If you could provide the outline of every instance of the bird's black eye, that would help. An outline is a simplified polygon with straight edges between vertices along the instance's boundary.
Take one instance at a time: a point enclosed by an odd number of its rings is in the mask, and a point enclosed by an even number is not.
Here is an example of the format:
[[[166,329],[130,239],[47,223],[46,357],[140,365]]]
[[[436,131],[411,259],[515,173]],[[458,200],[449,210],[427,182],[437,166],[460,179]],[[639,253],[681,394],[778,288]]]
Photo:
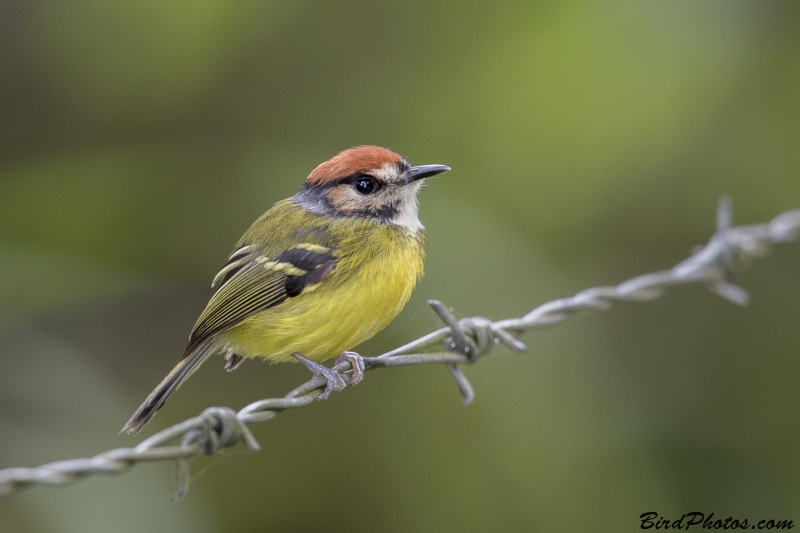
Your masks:
[[[363,195],[368,195],[374,192],[378,189],[378,185],[377,181],[373,178],[368,176],[358,178],[355,182],[355,188],[357,192]]]

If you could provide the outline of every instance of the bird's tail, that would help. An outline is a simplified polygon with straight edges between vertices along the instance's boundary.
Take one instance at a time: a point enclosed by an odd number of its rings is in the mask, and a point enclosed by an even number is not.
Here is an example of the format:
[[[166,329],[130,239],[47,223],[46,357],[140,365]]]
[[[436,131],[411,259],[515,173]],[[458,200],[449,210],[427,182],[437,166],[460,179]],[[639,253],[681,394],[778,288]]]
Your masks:
[[[212,344],[207,342],[196,349],[177,364],[174,368],[145,400],[134,413],[122,429],[122,432],[134,433],[139,431],[155,414],[165,403],[172,393],[176,391],[179,387],[208,357],[212,352]]]

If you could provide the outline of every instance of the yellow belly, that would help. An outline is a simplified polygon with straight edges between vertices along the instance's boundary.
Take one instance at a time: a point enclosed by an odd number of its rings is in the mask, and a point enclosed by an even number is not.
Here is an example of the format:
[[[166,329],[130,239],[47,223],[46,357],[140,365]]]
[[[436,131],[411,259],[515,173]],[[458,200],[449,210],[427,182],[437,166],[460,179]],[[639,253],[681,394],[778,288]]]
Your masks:
[[[295,361],[290,355],[296,351],[315,361],[324,361],[354,347],[381,331],[400,312],[408,300],[418,278],[422,275],[424,254],[423,244],[416,237],[402,236],[363,244],[381,246],[380,251],[365,262],[348,261],[346,257],[342,258],[331,276],[313,289],[265,311],[256,314],[238,326],[220,335],[220,342],[243,357],[262,357],[272,362]]]

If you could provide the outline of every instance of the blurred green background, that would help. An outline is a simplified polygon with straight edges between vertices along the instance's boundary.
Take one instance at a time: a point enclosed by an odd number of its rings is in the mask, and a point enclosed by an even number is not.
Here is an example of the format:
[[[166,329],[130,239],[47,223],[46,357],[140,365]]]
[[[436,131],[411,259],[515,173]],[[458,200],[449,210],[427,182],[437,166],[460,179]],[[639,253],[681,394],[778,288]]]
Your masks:
[[[247,225],[276,201],[294,193],[312,167],[352,144],[385,144],[417,164],[443,162],[454,169],[421,191],[421,216],[430,236],[427,274],[399,319],[359,351],[373,356],[440,326],[424,301],[439,298],[462,316],[514,317],[545,301],[676,264],[713,233],[717,197],[731,194],[737,223],[757,223],[800,205],[800,4],[791,1],[615,2],[548,1],[446,2],[187,0],[128,2],[92,0],[0,0],[0,466],[30,466],[136,444],[142,438],[116,435],[130,414],[178,360],[195,319],[211,294],[210,281]],[[143,464],[121,477],[97,477],[63,490],[39,488],[0,504],[0,530],[6,532],[633,531],[647,510],[673,518],[692,511],[749,519],[788,518],[800,523],[800,297],[800,244],[781,246],[738,280],[754,297],[749,308],[737,308],[696,287],[677,289],[661,300],[576,316],[560,326],[527,334],[528,354],[516,355],[503,348],[467,371],[478,397],[465,409],[446,370],[436,366],[371,372],[360,386],[253,429],[264,450],[254,455],[238,449],[191,463],[194,476],[188,498],[172,502],[174,464]],[[221,359],[205,364],[145,430],[144,436],[217,404],[240,408],[253,400],[282,394],[309,377],[305,367],[250,362],[228,375]]]

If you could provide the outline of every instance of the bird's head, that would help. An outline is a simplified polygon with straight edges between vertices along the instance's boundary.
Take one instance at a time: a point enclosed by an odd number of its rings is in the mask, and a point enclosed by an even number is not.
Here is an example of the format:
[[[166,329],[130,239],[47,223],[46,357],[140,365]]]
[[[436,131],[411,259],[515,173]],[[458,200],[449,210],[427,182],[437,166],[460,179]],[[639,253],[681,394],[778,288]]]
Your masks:
[[[444,165],[433,165],[411,166],[404,158],[388,149],[376,146],[358,146],[343,151],[314,169],[306,180],[302,190],[293,198],[297,203],[314,213],[338,217],[358,217],[376,220],[414,230],[423,229],[418,217],[417,194],[423,179],[451,169]]]

